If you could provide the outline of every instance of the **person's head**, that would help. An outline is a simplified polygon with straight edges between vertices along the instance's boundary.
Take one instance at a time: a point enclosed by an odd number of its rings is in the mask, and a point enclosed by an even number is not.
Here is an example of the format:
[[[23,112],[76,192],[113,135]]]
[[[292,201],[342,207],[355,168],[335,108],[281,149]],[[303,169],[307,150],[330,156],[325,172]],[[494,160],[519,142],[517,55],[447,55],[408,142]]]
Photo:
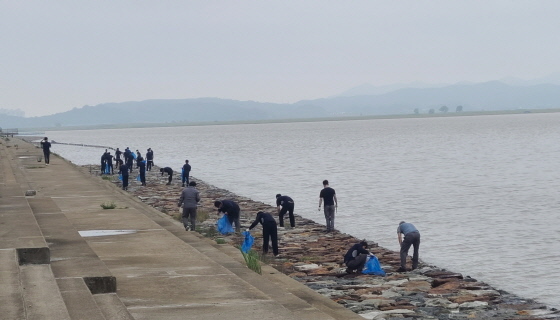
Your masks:
[[[327,180],[323,180],[323,185],[325,186],[329,185],[329,181]]]
[[[164,168],[160,168],[160,172],[163,173],[164,172]]]
[[[44,140],[47,141],[48,139],[48,137],[44,137]]]
[[[281,197],[281,194],[276,194],[276,198],[277,198]]]
[[[119,151],[119,148],[117,146],[116,150]]]
[[[190,183],[189,181],[189,186],[195,187],[196,186],[196,182],[195,181],[191,181]]]
[[[367,248],[368,246],[368,245],[367,241],[363,240],[359,243],[363,246],[361,247]]]
[[[256,213],[258,214],[256,215],[260,214],[264,214],[266,212],[260,211]]]
[[[214,205],[216,208],[220,208],[222,206],[222,202],[218,200],[217,199],[214,203]]]
[[[189,160],[185,160],[185,164],[188,164],[189,162]]]
[[[405,221],[401,221],[399,224],[399,226],[405,223]]]

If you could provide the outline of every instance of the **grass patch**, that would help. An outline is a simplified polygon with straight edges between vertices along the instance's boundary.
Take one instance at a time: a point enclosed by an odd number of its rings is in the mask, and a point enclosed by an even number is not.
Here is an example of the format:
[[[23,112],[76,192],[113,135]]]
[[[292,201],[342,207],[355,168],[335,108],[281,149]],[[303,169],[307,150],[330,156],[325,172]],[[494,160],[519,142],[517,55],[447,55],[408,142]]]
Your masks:
[[[215,240],[217,244],[226,244],[226,243],[225,239],[221,238],[218,238]]]
[[[112,181],[113,179],[113,177],[112,176],[108,176],[104,175],[100,177],[102,178],[100,179]]]
[[[117,208],[117,205],[113,202],[105,202],[100,205],[103,209],[107,210],[108,209],[113,209]]]
[[[262,274],[260,260],[259,255],[256,251],[252,250],[251,249],[248,253],[244,253],[240,250],[242,254],[249,269],[250,269],[259,274]]]
[[[208,219],[210,212],[209,214],[208,210],[202,209],[197,209],[197,214],[196,221],[199,223],[201,223]]]

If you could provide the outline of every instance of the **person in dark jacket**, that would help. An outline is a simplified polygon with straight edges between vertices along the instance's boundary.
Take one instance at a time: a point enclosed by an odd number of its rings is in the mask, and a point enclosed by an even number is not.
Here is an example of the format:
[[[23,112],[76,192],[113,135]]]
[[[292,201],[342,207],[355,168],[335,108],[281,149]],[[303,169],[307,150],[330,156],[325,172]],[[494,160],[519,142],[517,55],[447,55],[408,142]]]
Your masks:
[[[278,247],[277,226],[276,222],[273,216],[269,213],[261,211],[258,212],[255,220],[249,228],[249,230],[253,229],[259,222],[263,228],[263,244],[262,249],[264,254],[268,253],[269,246],[269,242],[271,239],[272,245],[273,253],[276,257],[278,254]]]
[[[132,154],[132,151],[127,147],[123,153],[125,165],[126,165],[130,172],[132,172],[133,166],[133,162],[134,158]]]
[[[147,151],[146,155],[147,165],[147,171],[151,171],[151,169],[153,165],[153,160],[154,154],[151,148],[148,148]]]
[[[122,176],[122,188],[123,190],[127,190],[129,177],[129,173],[128,168],[126,164],[124,164],[120,166],[119,172]]]
[[[185,185],[189,186],[189,177],[191,169],[191,167],[189,164],[189,160],[185,160],[185,163],[182,168],[182,186],[185,187]]]
[[[172,168],[168,167],[164,167],[166,168],[160,168],[160,172],[162,177],[166,172],[168,175],[168,181],[167,185],[170,185],[172,180],[173,172]]]
[[[179,199],[178,206],[183,208],[182,215],[182,221],[184,225],[186,231],[189,231],[189,227],[188,223],[190,219],[191,226],[190,230],[195,232],[196,226],[197,206],[200,201],[200,196],[199,192],[196,188],[196,182],[190,182],[188,187],[184,188]]]
[[[146,169],[146,164],[143,158],[141,156],[137,158],[137,164],[139,169],[139,173],[141,184],[142,186],[146,186],[146,175],[145,177]]]
[[[43,151],[45,163],[47,166],[50,162],[50,152],[51,144],[48,140],[48,137],[44,137],[44,138],[40,143]]]
[[[347,252],[344,257],[344,262],[347,267],[346,272],[349,273],[358,272],[356,273],[361,273],[366,262],[369,251],[365,250],[368,246],[366,241],[361,241],[361,242],[353,245]]]
[[[279,223],[280,227],[284,227],[284,216],[287,212],[289,215],[290,225],[293,229],[295,227],[294,206],[294,200],[290,197],[285,195],[277,194],[276,197],[276,201],[279,219]]]
[[[239,220],[240,216],[240,208],[237,203],[231,200],[222,200],[220,201],[218,200],[214,202],[214,206],[218,209],[218,214],[222,213],[227,215],[228,220],[233,227],[235,222],[235,228],[236,232],[240,233],[240,224]]]

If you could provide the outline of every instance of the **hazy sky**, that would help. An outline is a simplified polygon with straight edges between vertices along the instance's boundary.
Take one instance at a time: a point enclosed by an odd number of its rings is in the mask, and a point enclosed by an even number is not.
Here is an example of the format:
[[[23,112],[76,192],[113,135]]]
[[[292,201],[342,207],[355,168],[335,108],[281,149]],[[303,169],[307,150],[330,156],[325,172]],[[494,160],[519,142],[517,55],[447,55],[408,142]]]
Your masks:
[[[380,85],[418,81],[429,83],[453,83],[461,81],[488,81],[510,76],[526,79],[536,78],[560,71],[560,0],[502,1],[483,0],[402,1],[256,0],[217,1],[207,0],[108,1],[52,0],[0,0],[0,108],[25,110],[27,116],[39,116],[106,102],[138,101],[148,99],[213,97],[272,102],[291,102],[334,95],[364,83]]]

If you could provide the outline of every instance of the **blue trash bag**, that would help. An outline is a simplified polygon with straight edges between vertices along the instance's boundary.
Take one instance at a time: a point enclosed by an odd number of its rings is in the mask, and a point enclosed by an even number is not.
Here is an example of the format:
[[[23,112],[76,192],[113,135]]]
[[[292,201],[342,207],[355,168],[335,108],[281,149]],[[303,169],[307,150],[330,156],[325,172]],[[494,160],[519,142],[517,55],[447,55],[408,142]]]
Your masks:
[[[132,152],[131,153],[131,154],[134,160],[138,159],[137,158],[137,157],[136,153]]]
[[[249,231],[245,231],[242,233],[244,236],[244,240],[241,249],[243,253],[246,253],[251,249],[254,242],[254,238],[250,233]]]
[[[220,233],[223,234],[233,233],[235,231],[234,230],[226,215],[224,214],[217,222],[217,228]]]
[[[108,163],[107,164],[106,162],[105,167],[104,173],[106,174],[110,174],[110,167]]]
[[[119,174],[118,179],[121,181],[123,181],[123,177],[122,174]]]
[[[136,180],[141,182],[141,180],[140,175],[137,175],[136,178]]]
[[[381,276],[385,276],[386,274],[384,270],[382,269],[378,260],[374,255],[369,255],[365,265],[365,267],[362,271],[363,274],[372,274]]]

